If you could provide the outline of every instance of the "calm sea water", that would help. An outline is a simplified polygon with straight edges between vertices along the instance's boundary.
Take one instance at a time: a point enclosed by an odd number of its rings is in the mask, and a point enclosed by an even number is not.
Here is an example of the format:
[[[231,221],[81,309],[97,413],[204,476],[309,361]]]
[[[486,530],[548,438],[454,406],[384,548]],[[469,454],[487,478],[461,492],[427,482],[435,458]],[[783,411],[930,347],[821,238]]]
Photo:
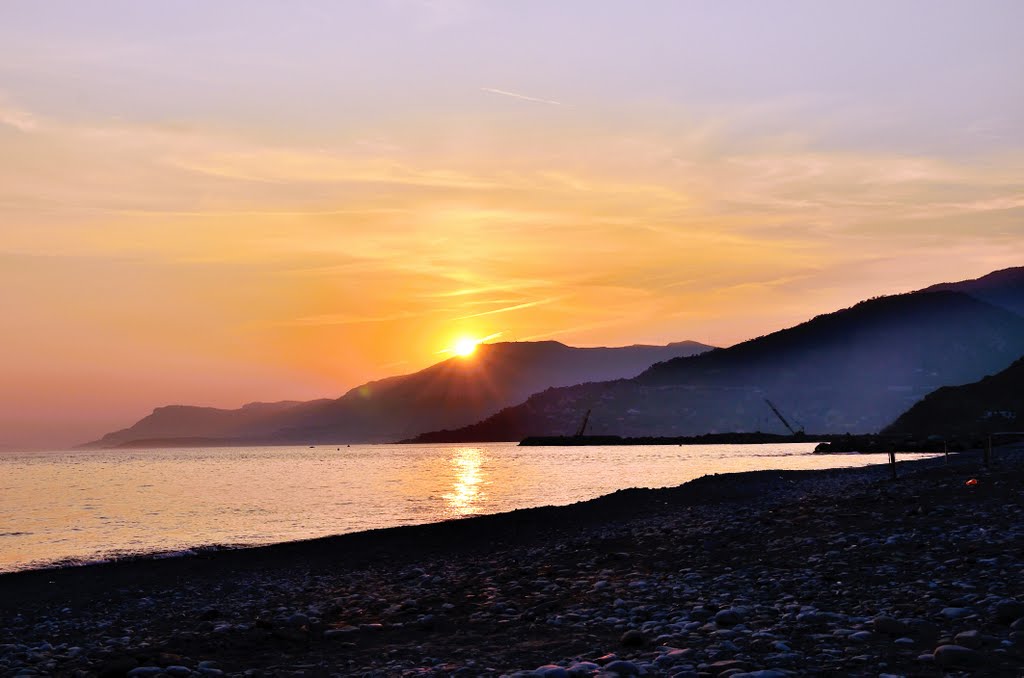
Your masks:
[[[470,445],[373,445],[343,446],[38,452],[0,455],[0,572],[60,563],[87,562],[131,554],[162,553],[209,545],[256,545],[540,506],[569,504],[626,488],[673,486],[706,474],[763,469],[811,469],[880,463],[881,456],[812,455],[813,444],[546,448],[499,443]]]

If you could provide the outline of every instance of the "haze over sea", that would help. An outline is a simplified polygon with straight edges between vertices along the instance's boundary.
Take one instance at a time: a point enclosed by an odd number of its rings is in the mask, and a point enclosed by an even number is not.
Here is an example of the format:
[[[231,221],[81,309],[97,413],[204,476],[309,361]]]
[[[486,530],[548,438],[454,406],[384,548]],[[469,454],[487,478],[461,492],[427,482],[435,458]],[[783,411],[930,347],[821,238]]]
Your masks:
[[[770,469],[815,469],[866,465],[883,461],[880,455],[812,455],[814,443],[765,445],[520,447],[511,442],[464,445],[378,445],[30,452],[0,456],[0,571],[95,561],[127,555],[173,553],[194,547],[258,545],[550,505],[563,505],[593,498],[625,488],[674,486],[707,474]]]

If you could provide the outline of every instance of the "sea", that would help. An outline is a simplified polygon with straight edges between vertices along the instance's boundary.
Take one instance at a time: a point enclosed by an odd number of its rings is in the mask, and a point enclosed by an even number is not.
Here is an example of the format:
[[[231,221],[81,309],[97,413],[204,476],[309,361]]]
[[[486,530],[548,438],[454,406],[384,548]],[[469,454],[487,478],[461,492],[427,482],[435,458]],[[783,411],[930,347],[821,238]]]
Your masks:
[[[883,455],[813,455],[814,443],[757,445],[520,447],[513,443],[449,445],[320,445],[313,447],[232,447],[193,449],[90,450],[0,453],[0,572],[55,566],[70,566],[131,556],[170,557],[205,548],[231,548],[283,542],[386,527],[429,523],[545,505],[565,505],[634,487],[657,488],[677,485],[704,475],[767,469],[816,469],[870,465],[885,462]]]

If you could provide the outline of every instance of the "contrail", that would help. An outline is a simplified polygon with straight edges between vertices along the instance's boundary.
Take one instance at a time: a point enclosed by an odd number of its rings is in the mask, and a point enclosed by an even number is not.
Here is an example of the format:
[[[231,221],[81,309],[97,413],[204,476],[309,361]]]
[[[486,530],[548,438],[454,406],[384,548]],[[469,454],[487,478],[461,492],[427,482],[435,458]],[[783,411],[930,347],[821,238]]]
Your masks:
[[[533,97],[509,91],[492,88],[481,88],[482,91],[495,94],[506,96],[523,100],[554,105],[563,105],[562,102]]]
[[[485,316],[513,311],[550,303],[557,300],[558,296],[550,298],[529,302],[507,307],[492,310],[458,317],[453,320],[462,320]]]

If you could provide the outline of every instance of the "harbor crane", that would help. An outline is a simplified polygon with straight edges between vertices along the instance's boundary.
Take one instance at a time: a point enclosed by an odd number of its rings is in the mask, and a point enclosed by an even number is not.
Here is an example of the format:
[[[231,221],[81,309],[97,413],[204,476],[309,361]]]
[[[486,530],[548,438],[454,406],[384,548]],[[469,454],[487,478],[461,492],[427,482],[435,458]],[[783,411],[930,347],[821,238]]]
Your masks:
[[[591,409],[588,409],[583,419],[581,424],[575,433],[575,437],[582,437],[588,424],[590,415],[591,413]]]
[[[801,436],[805,433],[802,426],[798,429],[795,430],[777,408],[769,399],[765,398],[765,401],[776,417],[777,417],[793,436]]]

